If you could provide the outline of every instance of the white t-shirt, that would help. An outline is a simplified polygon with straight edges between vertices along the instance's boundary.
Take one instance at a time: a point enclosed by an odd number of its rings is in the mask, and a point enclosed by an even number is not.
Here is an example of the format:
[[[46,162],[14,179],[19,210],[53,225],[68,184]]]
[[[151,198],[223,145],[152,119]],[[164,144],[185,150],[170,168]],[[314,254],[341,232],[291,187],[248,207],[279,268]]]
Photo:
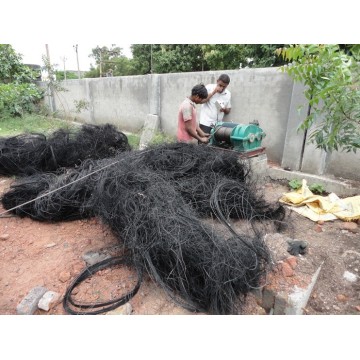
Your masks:
[[[211,127],[215,125],[217,121],[222,121],[224,116],[224,112],[220,112],[218,109],[219,105],[227,108],[231,108],[231,95],[230,90],[226,89],[221,93],[217,93],[212,96],[209,101],[201,105],[201,110],[199,122],[200,124]],[[217,84],[209,84],[205,86],[209,94],[216,88]]]

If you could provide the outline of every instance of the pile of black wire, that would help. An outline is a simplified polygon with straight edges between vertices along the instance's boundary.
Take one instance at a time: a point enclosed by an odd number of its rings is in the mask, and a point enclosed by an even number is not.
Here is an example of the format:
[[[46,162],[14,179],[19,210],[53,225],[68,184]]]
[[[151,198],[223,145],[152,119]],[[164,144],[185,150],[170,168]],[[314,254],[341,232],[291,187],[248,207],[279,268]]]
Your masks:
[[[157,173],[144,168],[140,173],[134,164],[122,164],[123,171],[119,172],[113,167],[108,170],[106,176],[102,177],[93,190],[97,195],[92,198],[99,214],[131,253],[136,268],[145,268],[147,272],[177,303],[190,310],[205,312],[212,314],[233,314],[241,310],[242,301],[248,292],[259,285],[269,263],[269,254],[259,234],[250,236],[241,236],[235,233],[227,240],[201,222],[195,211],[184,200],[174,186]]]
[[[7,138],[0,138],[0,175],[30,175],[40,171],[45,172],[51,172],[63,167],[67,168],[77,166],[86,159],[101,159],[115,156],[118,152],[122,152],[131,150],[126,134],[119,131],[111,124],[103,125],[83,125],[77,131],[68,129],[59,129],[47,137],[42,134],[29,133]]]
[[[267,204],[251,178],[248,162],[240,160],[236,154],[207,147],[184,144],[165,144],[144,150],[119,153],[115,157],[97,161],[87,160],[77,167],[57,174],[36,174],[13,184],[9,192],[4,194],[2,201],[5,208],[9,209],[30,201],[27,205],[16,208],[12,212],[39,220],[59,221],[98,215],[110,227],[126,250],[132,264],[139,272],[145,270],[176,302],[193,311],[201,311],[213,314],[229,314],[238,313],[248,292],[262,283],[270,262],[270,254],[262,239],[263,235],[254,228],[252,232],[239,234],[231,226],[230,219],[248,219],[251,223],[265,220],[282,221],[285,215],[284,208],[279,204]],[[200,218],[214,215],[224,224],[228,231],[227,238],[205,225]],[[70,299],[66,295],[65,302]]]

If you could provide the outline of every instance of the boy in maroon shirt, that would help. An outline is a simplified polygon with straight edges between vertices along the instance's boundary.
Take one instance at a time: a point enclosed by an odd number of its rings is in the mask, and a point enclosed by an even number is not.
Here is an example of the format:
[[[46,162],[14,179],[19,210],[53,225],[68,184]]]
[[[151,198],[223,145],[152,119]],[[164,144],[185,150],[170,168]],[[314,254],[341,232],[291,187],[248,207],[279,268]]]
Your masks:
[[[208,93],[205,86],[203,84],[199,84],[192,88],[191,96],[186,98],[181,104],[179,109],[178,116],[178,122],[177,139],[179,142],[194,143],[200,142],[205,144],[209,142],[210,135],[203,132],[200,128],[197,122],[196,115],[196,104],[200,104],[202,101],[208,97]]]

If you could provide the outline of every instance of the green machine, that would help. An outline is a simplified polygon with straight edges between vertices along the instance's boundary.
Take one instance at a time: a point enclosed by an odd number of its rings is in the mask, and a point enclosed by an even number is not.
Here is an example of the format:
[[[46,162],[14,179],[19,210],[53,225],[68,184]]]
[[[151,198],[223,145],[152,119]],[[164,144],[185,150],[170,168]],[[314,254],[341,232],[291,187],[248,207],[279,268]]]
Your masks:
[[[212,130],[209,143],[214,146],[232,150],[243,153],[255,153],[264,150],[264,149],[261,145],[262,140],[266,135],[264,131],[259,127],[259,123],[255,120],[247,125],[229,122],[218,122]]]

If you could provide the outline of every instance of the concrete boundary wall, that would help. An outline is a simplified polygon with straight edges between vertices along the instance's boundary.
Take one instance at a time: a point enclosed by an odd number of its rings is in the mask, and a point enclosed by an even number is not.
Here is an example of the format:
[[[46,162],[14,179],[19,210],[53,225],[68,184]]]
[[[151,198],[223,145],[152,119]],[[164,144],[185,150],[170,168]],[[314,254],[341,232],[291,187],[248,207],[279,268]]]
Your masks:
[[[54,101],[48,101],[50,108],[62,117],[72,118],[79,122],[99,125],[112,122],[119,130],[140,133],[149,115],[157,117],[160,129],[167,135],[176,136],[178,107],[184,98],[190,95],[192,87],[199,83],[215,83],[219,75],[225,72],[232,78],[228,88],[232,94],[232,111],[224,120],[244,124],[256,119],[267,135],[263,141],[268,159],[286,168],[318,175],[334,176],[352,180],[360,180],[360,154],[338,152],[330,154],[325,153],[306,143],[304,131],[297,131],[298,126],[306,116],[308,109],[308,103],[303,93],[304,87],[276,68],[265,68],[263,69],[244,69],[224,71],[160,74],[89,79],[63,81],[61,84],[67,91],[55,94]],[[80,101],[86,101],[89,109],[76,112],[76,103]],[[200,116],[201,108],[198,104],[198,113]]]

